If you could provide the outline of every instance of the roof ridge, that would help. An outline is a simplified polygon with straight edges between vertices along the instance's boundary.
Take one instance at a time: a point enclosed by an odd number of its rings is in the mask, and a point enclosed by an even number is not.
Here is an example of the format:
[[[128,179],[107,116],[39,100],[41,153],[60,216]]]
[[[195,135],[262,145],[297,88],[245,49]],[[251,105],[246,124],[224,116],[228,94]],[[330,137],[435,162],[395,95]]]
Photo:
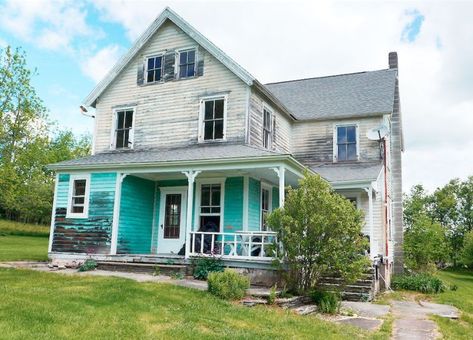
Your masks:
[[[360,74],[377,72],[395,70],[393,69],[388,68],[386,69],[373,70],[367,71],[363,71],[347,73],[338,74],[314,77],[301,78],[297,79],[287,80],[268,83],[263,84],[265,85],[269,85],[285,83],[303,81],[316,79],[329,78],[333,77],[346,76]]]

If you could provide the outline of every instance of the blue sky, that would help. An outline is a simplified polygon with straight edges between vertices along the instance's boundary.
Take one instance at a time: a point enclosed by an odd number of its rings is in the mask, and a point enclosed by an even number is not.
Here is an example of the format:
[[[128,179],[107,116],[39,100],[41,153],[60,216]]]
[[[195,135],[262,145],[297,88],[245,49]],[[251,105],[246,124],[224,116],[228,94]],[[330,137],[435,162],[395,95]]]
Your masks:
[[[0,0],[0,45],[20,46],[26,51],[29,66],[38,68],[39,75],[33,79],[37,91],[61,127],[72,130],[78,134],[92,130],[92,119],[81,116],[78,107],[89,92],[139,35],[166,6],[170,6],[262,82],[267,82],[387,68],[387,53],[395,49],[399,53],[401,92],[406,150],[404,159],[405,189],[420,182],[432,189],[454,176],[463,177],[473,174],[473,161],[463,157],[473,149],[472,126],[473,60],[473,30],[468,13],[473,12],[473,4],[445,2],[375,2],[253,1],[194,1],[68,0]],[[429,176],[425,176],[425,169],[429,169]]]

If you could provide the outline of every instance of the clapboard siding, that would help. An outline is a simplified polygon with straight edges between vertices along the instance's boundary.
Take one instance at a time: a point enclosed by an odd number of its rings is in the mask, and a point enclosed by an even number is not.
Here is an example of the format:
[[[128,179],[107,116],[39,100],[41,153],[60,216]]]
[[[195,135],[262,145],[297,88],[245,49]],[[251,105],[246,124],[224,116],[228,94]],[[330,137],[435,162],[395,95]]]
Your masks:
[[[118,246],[117,253],[140,254],[146,254],[151,252],[154,195],[154,182],[133,176],[128,176],[123,180],[120,205],[120,217],[118,233]]]
[[[110,149],[112,122],[112,111],[115,106],[130,104],[136,104],[136,114],[134,124],[134,148],[142,148],[168,146],[185,145],[196,143],[198,136],[198,122],[200,103],[200,98],[206,95],[224,92],[228,92],[227,113],[227,125],[226,136],[228,141],[245,141],[245,121],[247,102],[247,85],[210,54],[204,51],[204,75],[196,78],[171,81],[165,83],[137,86],[137,68],[142,64],[145,57],[161,52],[167,49],[178,49],[196,45],[195,41],[188,36],[174,24],[168,21],[155,34],[141,51],[117,77],[98,99],[96,107],[96,126],[95,151],[100,152]]]
[[[295,157],[302,162],[308,164],[324,163],[333,161],[334,127],[338,124],[347,124],[349,123],[358,124],[359,128],[359,147],[360,161],[369,161],[380,160],[379,147],[378,142],[369,140],[366,136],[367,131],[375,127],[379,127],[382,122],[382,118],[375,117],[373,118],[362,118],[355,120],[338,120],[316,121],[306,121],[293,124],[292,141],[292,152]]]
[[[225,185],[224,218],[224,232],[232,232],[240,230],[243,230],[243,177],[230,177],[225,180]]]
[[[92,173],[91,177],[88,218],[66,218],[68,199],[70,175],[66,174],[59,175],[58,187],[56,193],[56,205],[54,217],[54,229],[52,247],[53,252],[87,253],[104,254],[109,253],[110,249],[111,232],[113,216],[116,173]]]
[[[248,211],[248,230],[252,231],[256,231],[260,230],[260,200],[261,182],[253,178],[249,178],[249,185],[248,206],[249,204]]]
[[[264,101],[260,95],[253,89],[250,96],[249,119],[249,144],[261,147],[263,146],[263,105]],[[272,106],[276,120],[276,124],[275,139],[273,143],[273,149],[283,152],[290,153],[291,149],[292,121],[284,114],[283,114]]]

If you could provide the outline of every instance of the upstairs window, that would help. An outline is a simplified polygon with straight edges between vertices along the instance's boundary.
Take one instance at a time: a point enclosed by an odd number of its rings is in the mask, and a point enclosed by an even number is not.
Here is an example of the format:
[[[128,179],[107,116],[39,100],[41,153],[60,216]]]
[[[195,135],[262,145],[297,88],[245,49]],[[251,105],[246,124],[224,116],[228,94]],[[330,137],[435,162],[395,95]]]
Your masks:
[[[70,194],[68,207],[67,212],[67,218],[86,218],[88,214],[89,188],[89,176],[78,176],[71,176],[70,181],[70,186],[69,190]]]
[[[115,136],[114,145],[116,149],[131,148],[133,143],[132,139],[133,135],[132,134],[134,109],[125,109],[121,110],[117,110],[115,113],[116,124],[115,125]]]
[[[336,132],[337,150],[336,159],[339,161],[352,161],[358,159],[357,150],[357,138],[356,125],[350,125],[346,126],[340,126],[336,127]]]
[[[146,82],[149,83],[158,82],[162,80],[163,66],[163,57],[161,56],[155,56],[147,58],[146,67]]]
[[[195,60],[196,52],[195,48],[190,50],[180,51],[179,54],[179,78],[183,78],[194,77],[195,75]]]
[[[263,147],[269,149],[272,147],[274,134],[274,123],[273,125],[274,118],[273,114],[271,110],[265,106],[263,106]]]
[[[203,140],[206,141],[220,140],[224,139],[225,122],[226,110],[226,98],[215,98],[213,99],[207,99],[202,101],[202,109],[203,113],[202,122],[202,130]]]

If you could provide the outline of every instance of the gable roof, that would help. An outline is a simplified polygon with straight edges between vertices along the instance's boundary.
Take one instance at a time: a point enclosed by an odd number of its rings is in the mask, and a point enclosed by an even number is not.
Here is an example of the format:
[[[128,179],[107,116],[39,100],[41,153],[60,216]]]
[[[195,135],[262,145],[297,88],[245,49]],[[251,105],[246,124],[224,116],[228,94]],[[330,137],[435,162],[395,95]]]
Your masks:
[[[129,50],[115,65],[104,78],[91,92],[84,100],[84,106],[94,106],[96,100],[113,81],[118,74],[125,68],[132,59],[154,34],[167,20],[171,21],[181,29],[214,57],[218,60],[245,83],[250,86],[253,85],[255,78],[248,72],[193,27],[176,13],[167,6],[163,11],[140,37],[135,42]]]
[[[386,69],[384,70],[363,72],[330,76],[304,79],[267,84],[265,85],[290,111],[298,120],[316,120],[340,118],[352,118],[362,116],[378,115],[392,113],[394,104],[395,84],[398,69]]]

